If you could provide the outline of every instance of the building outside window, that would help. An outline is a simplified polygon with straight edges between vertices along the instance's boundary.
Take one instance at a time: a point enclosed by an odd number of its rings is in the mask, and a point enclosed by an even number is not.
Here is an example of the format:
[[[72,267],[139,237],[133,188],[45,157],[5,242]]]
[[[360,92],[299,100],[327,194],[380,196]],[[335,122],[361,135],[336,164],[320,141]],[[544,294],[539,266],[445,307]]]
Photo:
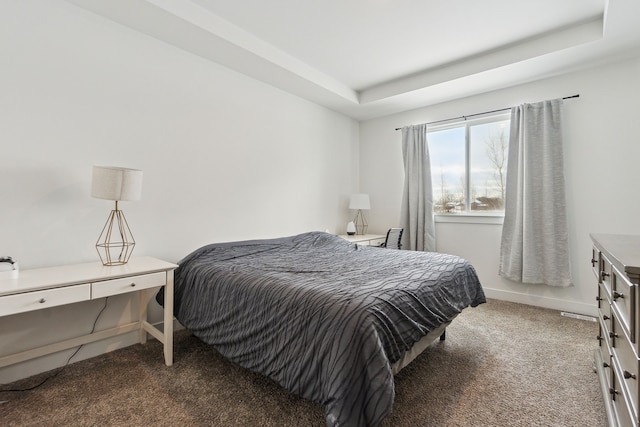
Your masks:
[[[510,116],[508,111],[464,120],[458,120],[429,126],[427,138],[430,152],[434,210],[434,214],[447,215],[504,215],[504,207]]]

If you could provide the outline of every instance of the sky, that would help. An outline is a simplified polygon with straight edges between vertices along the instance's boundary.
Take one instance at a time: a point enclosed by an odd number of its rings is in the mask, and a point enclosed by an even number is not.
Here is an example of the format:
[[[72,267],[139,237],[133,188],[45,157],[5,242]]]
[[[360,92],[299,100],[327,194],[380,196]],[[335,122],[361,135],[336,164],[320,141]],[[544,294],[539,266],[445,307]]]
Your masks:
[[[464,193],[465,155],[465,125],[463,124],[458,127],[429,131],[428,138],[432,175],[433,196],[435,204],[441,199],[443,192],[458,198]],[[496,177],[497,166],[491,161],[488,152],[488,147],[491,141],[499,140],[501,134],[507,142],[509,129],[509,119],[495,122],[474,124],[468,123],[470,142],[470,167],[472,196],[500,197],[501,190]],[[503,171],[506,172],[506,153]]]

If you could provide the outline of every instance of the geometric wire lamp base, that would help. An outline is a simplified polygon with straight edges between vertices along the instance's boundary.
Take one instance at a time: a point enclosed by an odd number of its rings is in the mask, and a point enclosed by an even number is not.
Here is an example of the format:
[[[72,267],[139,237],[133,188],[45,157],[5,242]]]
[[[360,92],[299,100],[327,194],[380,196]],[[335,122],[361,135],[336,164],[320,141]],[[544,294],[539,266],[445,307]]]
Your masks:
[[[356,234],[359,235],[363,235],[367,233],[368,225],[366,219],[362,210],[358,209],[356,213],[356,215],[353,222],[354,222],[356,230]]]
[[[133,251],[135,244],[133,236],[122,211],[118,209],[116,200],[116,209],[112,210],[99,237],[96,246],[99,256],[104,266],[122,265],[127,263]]]

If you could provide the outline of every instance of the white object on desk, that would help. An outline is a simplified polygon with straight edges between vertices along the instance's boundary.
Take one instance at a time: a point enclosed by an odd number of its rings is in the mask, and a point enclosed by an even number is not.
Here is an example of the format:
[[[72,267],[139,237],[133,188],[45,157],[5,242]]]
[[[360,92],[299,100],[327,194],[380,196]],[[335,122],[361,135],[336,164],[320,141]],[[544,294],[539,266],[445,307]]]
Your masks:
[[[19,273],[19,267],[17,261],[13,260],[12,257],[4,256],[0,258],[0,279],[14,279],[18,277]]]
[[[356,227],[354,222],[352,221],[348,223],[346,228],[347,234],[347,235],[352,236],[356,234]]]
[[[140,300],[140,313],[137,321],[104,330],[25,351],[0,357],[0,368],[9,365],[96,341],[138,330],[140,344],[146,343],[148,333],[163,343],[165,365],[170,366],[173,362],[173,272],[177,265],[151,257],[132,258],[126,265],[104,266],[98,262],[22,271],[19,278],[7,279],[0,279],[0,317],[83,301],[91,300],[124,293],[138,292]],[[163,332],[147,322],[147,303],[154,291],[164,285],[164,325]]]
[[[350,242],[355,243],[366,246],[379,246],[386,240],[386,235],[373,234],[353,235],[349,235],[346,234],[338,236]]]

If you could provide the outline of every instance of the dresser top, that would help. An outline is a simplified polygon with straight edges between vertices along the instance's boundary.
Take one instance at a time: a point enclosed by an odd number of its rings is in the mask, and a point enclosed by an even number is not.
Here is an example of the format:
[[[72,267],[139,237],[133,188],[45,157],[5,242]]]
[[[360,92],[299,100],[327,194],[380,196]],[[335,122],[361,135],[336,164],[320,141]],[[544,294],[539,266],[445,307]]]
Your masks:
[[[640,275],[640,235],[597,234],[590,234],[595,245],[611,259],[610,261],[622,268],[625,273],[629,274]]]
[[[0,296],[77,284],[95,282],[143,274],[172,270],[179,267],[175,264],[151,257],[135,257],[130,259],[127,264],[114,266],[105,266],[100,262],[95,262],[35,269],[20,270],[18,278],[0,279]]]

